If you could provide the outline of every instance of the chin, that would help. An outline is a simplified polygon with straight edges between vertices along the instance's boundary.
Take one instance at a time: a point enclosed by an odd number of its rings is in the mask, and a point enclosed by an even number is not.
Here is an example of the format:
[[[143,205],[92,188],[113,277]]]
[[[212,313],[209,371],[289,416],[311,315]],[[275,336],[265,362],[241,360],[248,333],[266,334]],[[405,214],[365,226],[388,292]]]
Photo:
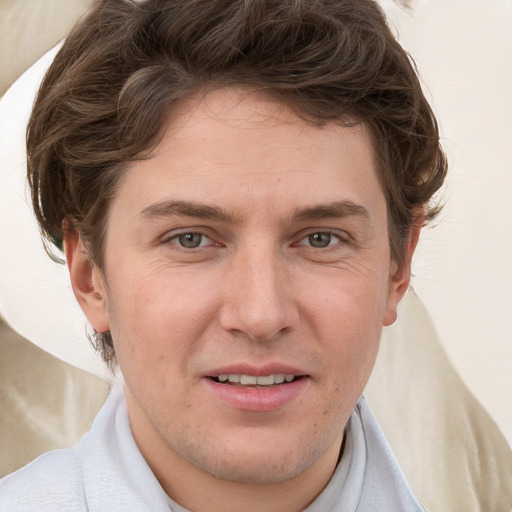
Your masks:
[[[293,441],[282,438],[273,439],[256,434],[234,443],[228,440],[224,446],[219,442],[217,452],[207,457],[203,457],[199,454],[189,453],[189,461],[211,475],[221,479],[244,484],[252,484],[261,485],[279,483],[292,479],[303,473],[314,464],[327,450],[330,444],[327,439],[317,439],[317,443],[307,443],[300,439]]]

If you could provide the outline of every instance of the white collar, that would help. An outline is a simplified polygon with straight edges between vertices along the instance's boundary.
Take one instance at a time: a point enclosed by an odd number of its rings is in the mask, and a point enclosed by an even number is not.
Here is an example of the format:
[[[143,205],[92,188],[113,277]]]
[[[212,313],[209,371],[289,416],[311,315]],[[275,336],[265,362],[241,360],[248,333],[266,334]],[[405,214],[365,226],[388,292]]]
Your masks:
[[[346,426],[344,452],[338,467],[323,492],[306,508],[304,512],[367,512],[377,510],[392,510],[396,512],[423,512],[422,508],[414,496],[403,473],[365,399],[361,397]],[[123,491],[129,504],[139,503],[150,511],[170,510],[174,512],[190,512],[168,498],[139,451],[131,433],[126,406],[122,390],[114,390],[96,420],[91,431],[84,439],[79,447],[84,463],[84,487],[90,512],[98,512],[102,510],[123,510],[117,497],[106,507],[105,499],[110,489],[118,487]],[[98,459],[102,460],[102,465],[109,476],[98,480]]]

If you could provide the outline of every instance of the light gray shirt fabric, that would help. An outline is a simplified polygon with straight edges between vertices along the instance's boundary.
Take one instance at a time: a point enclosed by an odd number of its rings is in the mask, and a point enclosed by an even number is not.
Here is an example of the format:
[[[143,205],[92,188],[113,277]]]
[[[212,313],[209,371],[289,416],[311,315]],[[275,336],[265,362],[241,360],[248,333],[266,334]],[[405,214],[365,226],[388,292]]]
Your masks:
[[[76,448],[50,452],[43,455],[24,468],[0,480],[0,511],[5,512],[65,512],[69,511],[112,512],[189,512],[167,496],[139,451],[131,433],[124,395],[120,389],[114,389],[96,419],[91,429]],[[306,508],[304,512],[420,512],[424,510],[414,496],[366,401],[361,397],[347,424],[343,456],[329,483],[321,494]]]

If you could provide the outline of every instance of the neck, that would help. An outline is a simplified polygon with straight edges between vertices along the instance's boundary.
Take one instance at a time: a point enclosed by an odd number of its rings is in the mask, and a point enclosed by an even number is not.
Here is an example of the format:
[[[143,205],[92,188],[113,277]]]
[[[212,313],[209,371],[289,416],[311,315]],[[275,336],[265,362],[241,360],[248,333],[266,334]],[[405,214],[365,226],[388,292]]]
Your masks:
[[[337,465],[343,438],[343,431],[333,435],[332,441],[327,441],[330,436],[325,437],[325,449],[313,453],[308,446],[288,446],[288,450],[273,457],[267,446],[262,446],[263,451],[257,450],[258,446],[272,441],[272,432],[262,435],[255,428],[254,439],[247,435],[247,439],[240,444],[240,453],[232,442],[229,447],[235,456],[235,463],[227,454],[224,462],[201,452],[202,458],[194,457],[194,446],[175,442],[173,446],[159,432],[144,414],[130,414],[139,405],[126,393],[132,434],[139,450],[167,495],[180,505],[193,512],[261,512],[298,512],[303,510],[319,495],[329,482]],[[222,457],[223,450],[213,451]],[[181,450],[173,449],[174,445],[180,446]]]
[[[259,512],[263,509],[267,512],[298,512],[304,510],[322,491],[328,483],[336,467],[341,443],[341,439],[318,460],[297,476],[279,482],[259,483],[236,482],[222,479],[205,472],[177,456],[162,468],[159,463],[153,464],[147,459],[148,463],[168,496],[188,510],[206,512]]]

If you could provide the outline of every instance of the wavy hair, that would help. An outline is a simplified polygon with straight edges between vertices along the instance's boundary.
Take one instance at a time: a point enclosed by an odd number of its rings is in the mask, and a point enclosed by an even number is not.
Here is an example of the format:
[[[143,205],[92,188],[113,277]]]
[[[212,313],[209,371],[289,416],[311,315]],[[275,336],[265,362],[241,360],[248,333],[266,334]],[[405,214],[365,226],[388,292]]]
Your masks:
[[[76,25],[52,64],[39,90],[27,130],[28,172],[34,210],[49,254],[58,260],[62,244],[64,220],[80,233],[93,262],[103,269],[103,246],[108,208],[127,163],[146,157],[161,137],[161,129],[171,106],[191,93],[213,87],[236,86],[251,87],[273,95],[310,123],[364,123],[371,134],[378,163],[379,177],[387,202],[391,257],[400,264],[404,257],[404,243],[420,210],[430,221],[440,209],[431,200],[444,181],[447,163],[440,145],[437,122],[421,88],[413,61],[394,38],[376,1],[368,0],[102,0]],[[109,332],[96,334],[96,344],[106,362],[116,362],[112,340]]]

